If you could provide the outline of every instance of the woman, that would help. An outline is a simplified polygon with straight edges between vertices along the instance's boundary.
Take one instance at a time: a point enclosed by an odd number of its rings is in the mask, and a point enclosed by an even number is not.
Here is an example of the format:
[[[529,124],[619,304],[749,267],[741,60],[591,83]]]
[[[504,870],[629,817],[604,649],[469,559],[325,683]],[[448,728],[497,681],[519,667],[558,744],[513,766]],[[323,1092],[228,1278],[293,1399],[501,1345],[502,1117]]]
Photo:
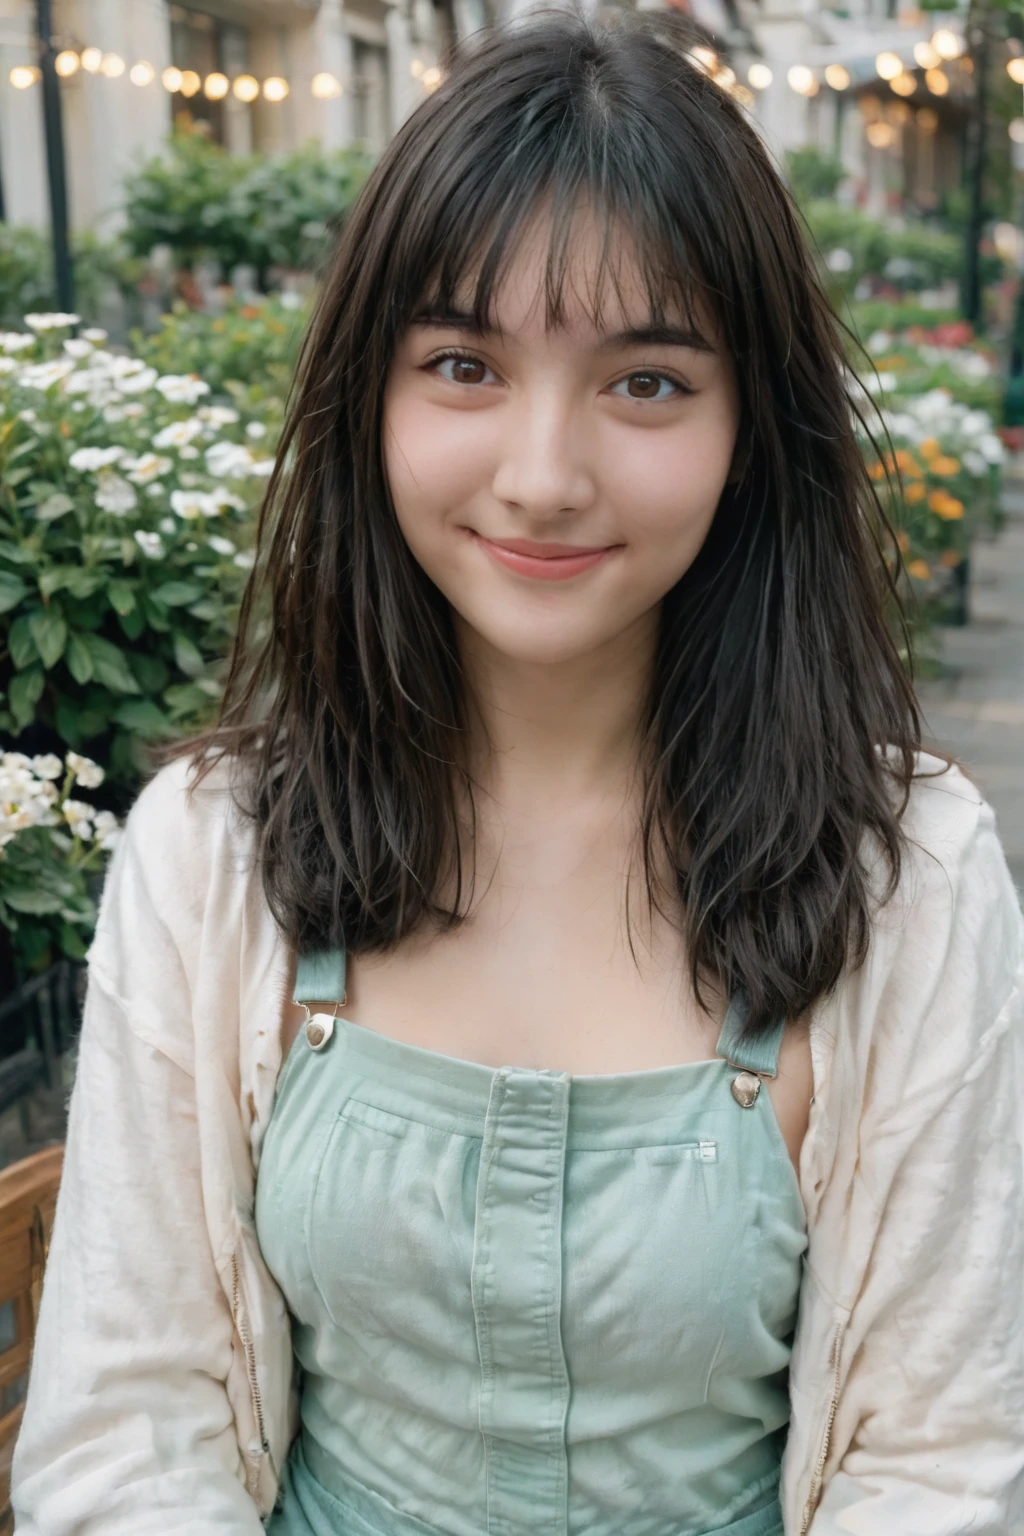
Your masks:
[[[95,941],[64,1175],[13,1489],[21,1533],[349,1535],[836,1536],[1001,1536],[1024,1523],[1021,1046],[1022,923],[990,808],[961,772],[922,751],[920,719],[886,623],[888,533],[859,455],[841,346],[787,195],[743,112],[689,60],[685,23],[661,13],[593,21],[558,13],[475,38],[384,154],[347,225],[307,338],[218,726],[177,751],[140,794],[108,875]]]

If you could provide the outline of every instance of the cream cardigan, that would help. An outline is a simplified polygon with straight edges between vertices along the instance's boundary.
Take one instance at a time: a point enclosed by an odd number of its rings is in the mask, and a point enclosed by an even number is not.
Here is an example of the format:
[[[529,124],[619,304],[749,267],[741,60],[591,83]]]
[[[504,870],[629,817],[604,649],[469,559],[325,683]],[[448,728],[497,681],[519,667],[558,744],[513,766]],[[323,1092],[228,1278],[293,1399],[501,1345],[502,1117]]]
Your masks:
[[[248,829],[231,805],[223,764],[187,802],[184,763],[163,768],[139,795],[108,872],[94,941],[65,1167],[43,1295],[26,1411],[12,1471],[18,1536],[257,1536],[297,1425],[287,1309],[261,1258],[253,1223],[254,1179],[281,1059],[280,1027],[291,956],[266,907]],[[792,1420],[782,1475],[786,1536],[1011,1536],[1024,1528],[1024,927],[989,805],[956,769],[916,783],[904,822],[915,843],[896,897],[877,915],[869,960],[814,1010],[811,1025],[815,1094],[799,1170],[810,1237],[791,1373]],[[922,755],[923,772],[942,766]]]

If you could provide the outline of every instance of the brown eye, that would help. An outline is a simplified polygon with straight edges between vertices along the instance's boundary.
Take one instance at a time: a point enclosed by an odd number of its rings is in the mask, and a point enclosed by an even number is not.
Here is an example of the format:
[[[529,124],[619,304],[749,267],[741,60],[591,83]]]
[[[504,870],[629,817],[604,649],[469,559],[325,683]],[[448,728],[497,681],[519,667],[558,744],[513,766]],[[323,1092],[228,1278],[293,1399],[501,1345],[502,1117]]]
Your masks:
[[[487,382],[490,370],[479,358],[450,353],[436,358],[431,366],[450,382],[463,385],[475,385]]]
[[[614,386],[613,393],[619,394],[620,398],[627,398],[637,401],[662,403],[691,392],[685,387],[666,375],[654,371],[638,370],[621,380]]]
[[[652,374],[638,373],[630,376],[628,383],[631,395],[635,398],[645,399],[657,398],[659,389],[664,380]]]

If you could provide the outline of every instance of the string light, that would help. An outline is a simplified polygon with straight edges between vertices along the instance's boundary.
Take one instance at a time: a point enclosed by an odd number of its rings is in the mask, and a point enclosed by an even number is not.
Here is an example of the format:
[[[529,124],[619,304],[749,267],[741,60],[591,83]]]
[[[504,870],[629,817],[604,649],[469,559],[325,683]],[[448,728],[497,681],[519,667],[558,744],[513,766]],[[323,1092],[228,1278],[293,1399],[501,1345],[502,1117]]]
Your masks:
[[[881,53],[876,57],[875,64],[876,72],[882,79],[891,80],[903,73],[903,64],[898,55],[892,52],[887,51]]]
[[[817,82],[812,70],[803,65],[794,65],[787,71],[787,81],[791,88],[799,94],[810,96],[817,90]]]
[[[181,79],[178,89],[181,94],[188,99],[196,95],[201,87],[201,79],[198,73],[192,70],[184,70],[181,75]]]
[[[36,66],[21,65],[12,67],[9,73],[9,81],[13,88],[19,90],[24,90],[29,88],[37,82],[40,77],[40,72]]]
[[[750,85],[759,90],[765,89],[771,85],[774,77],[771,68],[763,63],[754,63],[749,67],[747,77]]]
[[[225,74],[215,71],[207,75],[203,88],[205,96],[212,101],[222,100],[228,93],[230,89],[230,82]]]
[[[866,126],[865,133],[870,146],[877,148],[888,148],[895,142],[896,132],[892,125],[883,121],[873,121]]]
[[[729,66],[724,66],[715,71],[713,78],[716,84],[727,90],[735,84],[736,80],[735,72]]]
[[[135,63],[129,72],[129,79],[135,86],[144,87],[152,83],[156,76],[155,67],[147,61],[142,60]]]
[[[313,76],[311,83],[311,92],[315,99],[328,100],[335,99],[342,94],[342,84],[331,72],[320,72]]]
[[[79,55],[73,49],[66,49],[58,53],[54,61],[54,67],[57,74],[63,78],[68,78],[74,75],[80,67]]]
[[[715,51],[701,45],[692,48],[687,55],[691,62],[706,73],[711,74],[718,66],[718,56]]]
[[[915,60],[918,65],[925,69],[939,67],[942,58],[929,41],[922,41],[915,44],[913,50]]]
[[[938,114],[931,107],[923,107],[916,113],[916,120],[918,127],[922,132],[929,133],[936,131],[938,126]]]
[[[263,95],[266,100],[273,103],[281,102],[288,96],[290,88],[287,81],[281,77],[271,76],[264,80],[262,88]]]
[[[100,49],[89,46],[82,51],[80,60],[82,68],[89,73],[96,74],[100,69],[104,55]]]
[[[904,73],[890,81],[891,89],[902,97],[913,95],[917,88],[917,82],[914,76],[908,73]]]
[[[941,28],[932,35],[931,44],[941,59],[951,60],[957,58],[963,51],[963,41],[953,32],[947,28]]]
[[[410,64],[410,72],[413,77],[419,79],[421,78],[426,67],[423,61],[417,58],[412,60]]]
[[[833,89],[837,91],[845,90],[850,85],[850,74],[842,64],[829,64],[824,71],[826,83]]]
[[[235,79],[232,86],[233,93],[238,100],[245,103],[250,103],[258,97],[260,88],[256,78],[248,74],[242,74]]]
[[[428,91],[433,91],[441,83],[442,75],[441,70],[436,67],[432,67],[425,70],[421,81]]]
[[[107,53],[102,56],[100,67],[100,72],[109,78],[118,78],[124,73],[126,67],[124,59],[116,53]]]
[[[166,91],[173,94],[180,91],[183,78],[182,71],[176,67],[171,66],[164,69],[161,74],[161,83]]]
[[[1008,130],[1009,136],[1014,143],[1020,144],[1024,144],[1024,118],[1015,118],[1008,124]]]
[[[1008,61],[1006,67],[1007,73],[1011,79],[1018,84],[1024,84],[1024,56],[1012,58]]]
[[[950,83],[948,78],[941,69],[935,68],[927,71],[925,77],[927,87],[934,95],[943,96],[948,93]]]

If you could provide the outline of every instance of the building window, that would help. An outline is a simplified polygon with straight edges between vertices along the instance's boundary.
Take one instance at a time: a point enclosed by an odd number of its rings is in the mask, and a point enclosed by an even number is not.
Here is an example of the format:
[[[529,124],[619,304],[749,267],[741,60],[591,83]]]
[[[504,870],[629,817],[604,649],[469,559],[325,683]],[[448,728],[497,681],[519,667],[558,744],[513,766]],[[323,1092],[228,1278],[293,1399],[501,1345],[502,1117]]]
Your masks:
[[[172,3],[169,7],[172,64],[183,72],[191,71],[203,81],[213,72],[223,73],[230,78],[248,72],[249,42],[247,30],[189,6]],[[172,99],[173,118],[177,128],[187,131],[198,128],[218,143],[225,144],[225,100],[209,100],[201,89],[190,97],[176,91]]]
[[[388,57],[386,48],[353,38],[352,45],[353,88],[353,134],[370,152],[378,152],[383,149],[388,139],[390,118],[388,80]]]

